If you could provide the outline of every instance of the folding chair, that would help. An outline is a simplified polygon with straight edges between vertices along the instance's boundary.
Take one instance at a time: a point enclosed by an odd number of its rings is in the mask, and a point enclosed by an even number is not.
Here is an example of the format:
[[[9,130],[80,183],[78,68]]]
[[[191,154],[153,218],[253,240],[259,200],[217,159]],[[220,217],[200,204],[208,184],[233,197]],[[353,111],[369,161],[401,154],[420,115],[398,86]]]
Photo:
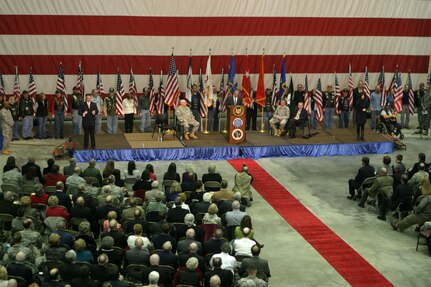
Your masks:
[[[21,187],[21,196],[30,196],[33,192],[34,194],[35,186],[32,184],[26,184]]]

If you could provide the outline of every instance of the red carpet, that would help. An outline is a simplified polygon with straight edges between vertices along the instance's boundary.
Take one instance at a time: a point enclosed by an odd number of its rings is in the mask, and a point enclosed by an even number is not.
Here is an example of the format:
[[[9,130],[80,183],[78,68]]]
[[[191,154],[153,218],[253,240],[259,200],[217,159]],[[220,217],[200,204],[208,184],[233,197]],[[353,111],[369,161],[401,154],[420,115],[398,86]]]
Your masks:
[[[237,170],[241,170],[243,163],[246,163],[254,178],[253,187],[306,241],[319,253],[347,282],[353,286],[393,286],[390,282],[343,240],[314,215],[286,189],[268,173],[256,162],[253,160],[240,159],[227,161]]]

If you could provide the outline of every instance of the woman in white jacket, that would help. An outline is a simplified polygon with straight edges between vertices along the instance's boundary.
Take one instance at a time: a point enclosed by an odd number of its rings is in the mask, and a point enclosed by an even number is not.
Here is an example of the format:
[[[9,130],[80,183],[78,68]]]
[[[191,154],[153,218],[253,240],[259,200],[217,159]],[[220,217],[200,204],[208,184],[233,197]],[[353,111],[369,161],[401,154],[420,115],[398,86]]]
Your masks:
[[[125,133],[132,133],[133,131],[133,125],[135,110],[136,112],[135,103],[132,95],[128,93],[122,103],[123,107],[124,116],[125,122]]]

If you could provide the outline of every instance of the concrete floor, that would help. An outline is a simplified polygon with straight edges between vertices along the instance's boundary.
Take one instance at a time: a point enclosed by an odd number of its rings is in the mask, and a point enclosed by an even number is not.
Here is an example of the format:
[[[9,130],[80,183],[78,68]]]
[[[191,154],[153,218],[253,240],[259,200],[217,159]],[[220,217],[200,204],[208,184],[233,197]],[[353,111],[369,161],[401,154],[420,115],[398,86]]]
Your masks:
[[[426,247],[420,247],[419,252],[415,252],[416,234],[411,228],[402,233],[394,232],[388,222],[377,221],[375,212],[358,208],[356,203],[346,199],[348,193],[347,180],[355,175],[360,165],[361,156],[340,156],[338,157],[304,158],[279,158],[261,159],[257,162],[283,185],[306,207],[360,254],[395,286],[430,286],[429,272],[431,263]],[[252,216],[257,241],[266,244],[261,256],[269,260],[272,276],[269,286],[350,286],[325,259],[313,248],[256,192],[253,206],[246,211]],[[44,167],[53,150],[61,141],[52,139],[43,141],[37,140],[13,142],[12,147],[19,166],[25,163],[29,155],[35,156],[38,164]],[[397,151],[392,157],[397,153],[403,154],[405,164],[410,168],[417,160],[417,153],[424,150],[430,158],[429,152],[431,144],[407,130],[405,142],[409,148],[405,151]],[[189,163],[193,165],[199,176],[206,171],[210,161],[181,161],[177,163],[179,172],[183,172],[185,165]],[[226,161],[216,161],[217,168],[224,178],[232,182],[235,171]],[[162,176],[170,162],[169,161],[152,162],[158,175]],[[371,163],[377,168],[381,162],[382,155],[370,155]],[[127,162],[118,162],[116,166],[122,170],[126,168]],[[0,166],[4,166],[7,156],[0,155]],[[140,162],[136,164],[141,171],[147,163]],[[66,165],[68,160],[59,160],[60,167]],[[105,163],[98,163],[102,169]],[[83,162],[80,166],[85,167]]]

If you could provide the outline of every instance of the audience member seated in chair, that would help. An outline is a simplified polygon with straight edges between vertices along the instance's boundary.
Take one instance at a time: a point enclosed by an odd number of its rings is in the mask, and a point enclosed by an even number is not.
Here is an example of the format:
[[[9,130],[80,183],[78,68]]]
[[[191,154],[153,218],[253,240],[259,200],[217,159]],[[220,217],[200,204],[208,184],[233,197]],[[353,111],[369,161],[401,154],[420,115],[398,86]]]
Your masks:
[[[184,137],[187,141],[190,138],[194,139],[198,139],[196,135],[196,133],[199,129],[200,123],[195,119],[191,110],[187,105],[187,104],[186,100],[180,100],[180,106],[176,108],[175,114],[181,125],[183,126],[184,130]],[[189,131],[190,127],[192,127],[192,131],[191,132]]]
[[[292,114],[296,115],[291,119],[290,119],[286,129],[286,126],[285,129],[285,135],[288,131],[289,133],[289,137],[291,138],[295,138],[296,132],[296,127],[304,127],[307,123],[307,113],[303,107],[303,103],[301,102],[300,102],[295,112]]]
[[[385,109],[381,111],[381,116],[382,122],[386,127],[387,130],[389,134],[398,136],[402,135],[401,130],[401,126],[397,121],[396,116],[397,118],[397,113],[394,112],[391,108],[390,103],[385,104]]]
[[[378,207],[379,213],[378,219],[382,220],[386,220],[386,211],[389,206],[389,199],[392,195],[393,191],[393,178],[387,175],[387,171],[386,168],[381,167],[378,172],[378,176],[371,187],[364,190],[364,194],[362,195],[361,202],[357,205],[363,208],[366,201],[369,195],[373,197],[377,196],[379,205]]]
[[[261,248],[257,245],[255,245],[251,247],[252,258],[247,258],[243,260],[239,269],[239,273],[240,275],[244,275],[250,265],[255,265],[257,269],[257,271],[262,273],[266,275],[267,278],[271,277],[268,261],[259,257],[261,250]]]
[[[286,124],[289,119],[290,115],[290,110],[288,106],[286,104],[286,100],[282,99],[279,106],[278,105],[272,117],[269,122],[273,131],[274,131],[274,136],[280,136],[281,133],[284,129]],[[277,123],[279,126],[279,128],[276,127]]]
[[[407,208],[409,209],[399,211],[404,212],[411,210],[413,195],[413,191],[412,187],[408,184],[408,176],[407,174],[403,174],[401,178],[401,184],[394,186],[394,189],[393,194],[391,198],[391,210],[395,210],[401,203],[403,207],[403,208]]]
[[[212,259],[213,269],[205,272],[205,277],[204,275],[205,281],[205,286],[212,286],[214,285],[210,285],[210,280],[211,280],[213,276],[218,276],[221,284],[221,285],[218,286],[232,286],[233,279],[233,275],[231,271],[230,270],[226,270],[221,268],[223,261],[220,257],[216,257]]]
[[[358,171],[357,176],[353,179],[349,179],[348,183],[349,187],[349,196],[346,197],[349,199],[354,199],[355,197],[356,190],[360,190],[359,189],[364,181],[366,179],[370,177],[374,177],[375,170],[373,166],[369,164],[370,160],[369,158],[364,156],[363,158],[362,156],[362,166]],[[359,198],[363,195],[358,193]]]

